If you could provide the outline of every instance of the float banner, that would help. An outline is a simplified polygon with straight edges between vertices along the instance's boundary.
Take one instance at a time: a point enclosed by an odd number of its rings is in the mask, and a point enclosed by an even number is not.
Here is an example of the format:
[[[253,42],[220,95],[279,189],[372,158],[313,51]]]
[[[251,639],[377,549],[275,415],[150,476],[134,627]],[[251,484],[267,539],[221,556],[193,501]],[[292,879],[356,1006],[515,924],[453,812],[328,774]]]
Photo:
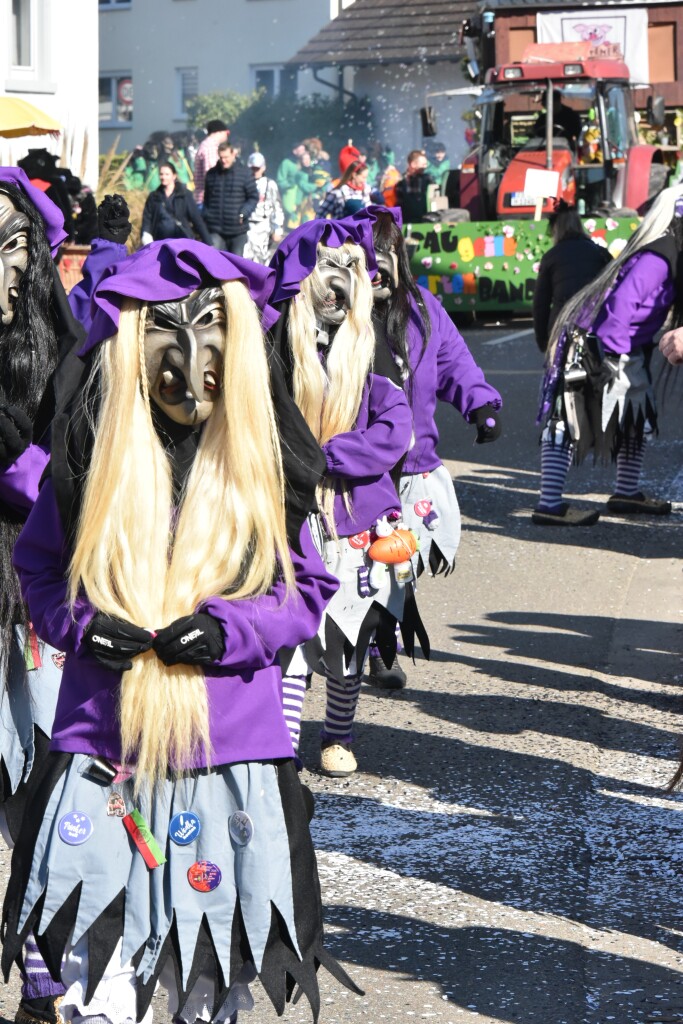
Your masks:
[[[648,39],[648,18],[646,9],[612,10],[603,7],[598,12],[587,9],[558,13],[537,14],[537,43],[588,42],[593,45],[592,57],[624,60],[629,69],[632,83],[649,83],[649,70],[648,47],[642,43]]]

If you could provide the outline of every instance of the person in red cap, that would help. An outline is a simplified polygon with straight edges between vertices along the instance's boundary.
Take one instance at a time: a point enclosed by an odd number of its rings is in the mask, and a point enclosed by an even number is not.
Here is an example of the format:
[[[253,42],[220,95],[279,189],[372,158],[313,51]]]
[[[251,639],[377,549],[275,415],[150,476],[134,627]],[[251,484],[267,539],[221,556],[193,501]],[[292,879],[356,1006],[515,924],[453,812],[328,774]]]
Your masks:
[[[351,163],[358,162],[365,162],[365,159],[358,148],[354,146],[350,142],[340,150],[338,159],[339,165],[340,175],[343,175]]]

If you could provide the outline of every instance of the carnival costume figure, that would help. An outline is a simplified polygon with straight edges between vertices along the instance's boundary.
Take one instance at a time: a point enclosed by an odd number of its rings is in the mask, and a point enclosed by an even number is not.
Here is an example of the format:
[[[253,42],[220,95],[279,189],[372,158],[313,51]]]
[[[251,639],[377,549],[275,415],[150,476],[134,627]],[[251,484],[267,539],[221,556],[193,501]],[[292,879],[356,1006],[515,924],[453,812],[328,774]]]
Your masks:
[[[172,240],[149,245],[106,271],[93,292],[93,324],[80,356],[86,370],[53,423],[51,469],[15,548],[15,563],[38,635],[66,652],[50,754],[31,776],[40,776],[17,841],[3,914],[3,970],[6,977],[31,928],[53,976],[68,985],[61,1008],[67,1020],[151,1021],[150,1002],[158,980],[166,987],[176,1021],[223,1020],[251,1004],[248,983],[258,975],[279,1014],[298,982],[318,1016],[317,966],[321,963],[354,988],[324,947],[320,895],[304,797],[282,712],[278,648],[300,644],[316,633],[325,604],[336,588],[303,526],[323,466],[318,447],[306,432],[265,345],[257,309],[269,327],[271,272],[197,242]]]
[[[0,701],[0,814],[3,836],[11,847],[17,837],[27,801],[35,783],[32,770],[46,755],[61,676],[63,654],[37,638],[21,595],[19,582],[11,562],[13,547],[22,525],[38,493],[38,484],[48,459],[46,430],[48,419],[43,412],[44,393],[57,359],[84,335],[72,317],[53,259],[66,235],[62,211],[15,166],[0,168],[0,573],[0,670],[3,674]],[[62,985],[51,978],[31,935],[27,936],[23,962],[21,1000],[16,1019],[23,1024],[37,1020],[52,1024],[57,1020],[55,1001],[63,993]]]
[[[286,364],[293,397],[325,454],[326,472],[320,494],[319,540],[328,570],[340,581],[339,590],[329,605],[316,642],[307,645],[306,658],[293,659],[285,676],[285,709],[296,750],[306,680],[313,668],[327,679],[327,708],[322,737],[321,765],[329,775],[348,775],[356,769],[352,728],[369,641],[378,628],[391,664],[396,649],[395,625],[414,605],[410,577],[400,577],[396,567],[374,559],[374,537],[384,534],[396,544],[402,569],[410,569],[409,533],[393,528],[400,524],[400,503],[392,473],[410,444],[411,414],[388,352],[376,351],[372,320],[372,292],[366,254],[372,252],[370,222],[346,220],[316,221],[303,225],[286,237],[271,261],[277,275],[271,301],[283,310],[274,335]]]
[[[403,522],[418,538],[418,547],[413,557],[415,573],[448,574],[453,570],[461,532],[460,512],[451,476],[437,453],[438,433],[435,417],[438,400],[453,406],[476,430],[476,443],[493,442],[500,434],[501,395],[486,380],[459,331],[433,295],[414,283],[401,228],[401,210],[370,206],[360,217],[370,217],[373,225],[373,242],[377,271],[373,279],[373,320],[376,337],[385,341],[398,367],[413,416],[413,441],[401,468],[400,488]],[[388,669],[374,649],[371,653],[368,682],[381,688],[396,689],[404,686],[407,678],[397,662]]]
[[[650,367],[656,333],[663,327],[673,305],[675,318],[680,319],[681,273],[681,252],[683,248],[683,186],[663,190],[618,257],[566,304],[556,321],[551,334],[538,421],[543,427],[541,446],[541,499],[531,518],[540,525],[591,525],[597,521],[600,512],[571,509],[562,497],[571,460],[580,463],[591,450],[597,459],[616,461],[616,490],[607,503],[607,510],[619,514],[640,513],[666,515],[671,511],[670,502],[645,496],[640,490],[640,478],[647,436],[657,431],[657,414]]]

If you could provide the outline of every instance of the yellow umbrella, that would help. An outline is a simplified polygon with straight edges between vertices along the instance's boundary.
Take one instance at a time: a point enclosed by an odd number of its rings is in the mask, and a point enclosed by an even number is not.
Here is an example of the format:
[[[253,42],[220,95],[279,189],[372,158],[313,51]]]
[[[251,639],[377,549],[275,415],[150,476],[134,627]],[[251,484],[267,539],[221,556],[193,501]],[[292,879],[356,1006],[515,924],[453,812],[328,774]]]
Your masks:
[[[0,137],[13,138],[32,135],[58,134],[63,127],[54,119],[27,101],[18,97],[0,96]]]

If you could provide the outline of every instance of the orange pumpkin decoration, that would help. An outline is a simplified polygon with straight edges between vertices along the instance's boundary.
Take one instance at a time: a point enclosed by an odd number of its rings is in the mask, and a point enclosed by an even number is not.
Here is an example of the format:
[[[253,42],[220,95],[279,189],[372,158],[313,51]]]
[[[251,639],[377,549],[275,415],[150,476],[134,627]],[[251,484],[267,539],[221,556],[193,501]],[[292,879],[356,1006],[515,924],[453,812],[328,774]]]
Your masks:
[[[402,529],[396,529],[389,536],[379,537],[373,542],[368,551],[369,557],[375,561],[385,564],[398,564],[408,561],[417,550],[417,544],[415,536],[410,530]]]

